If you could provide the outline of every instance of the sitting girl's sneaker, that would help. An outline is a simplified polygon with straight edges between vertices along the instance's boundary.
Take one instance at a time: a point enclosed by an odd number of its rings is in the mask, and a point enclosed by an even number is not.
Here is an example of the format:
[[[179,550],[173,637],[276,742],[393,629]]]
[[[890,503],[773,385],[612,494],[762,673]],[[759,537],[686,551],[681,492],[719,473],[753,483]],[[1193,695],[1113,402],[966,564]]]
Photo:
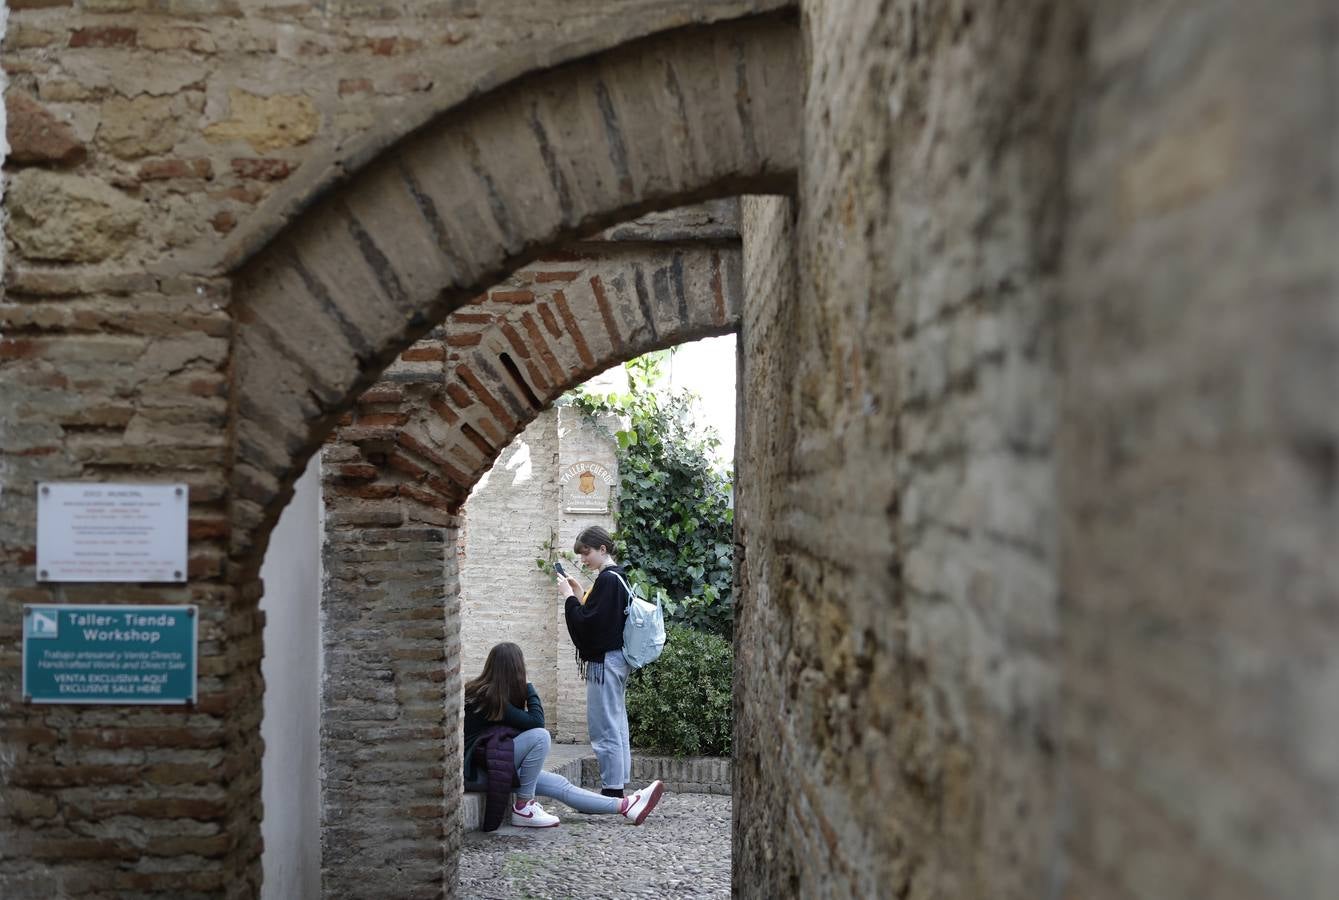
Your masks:
[[[533,798],[521,806],[513,805],[511,816],[511,825],[522,827],[552,827],[560,824],[560,818],[547,812]]]
[[[634,793],[626,798],[621,814],[634,825],[641,825],[646,817],[657,805],[665,788],[661,780],[655,780],[645,788]]]

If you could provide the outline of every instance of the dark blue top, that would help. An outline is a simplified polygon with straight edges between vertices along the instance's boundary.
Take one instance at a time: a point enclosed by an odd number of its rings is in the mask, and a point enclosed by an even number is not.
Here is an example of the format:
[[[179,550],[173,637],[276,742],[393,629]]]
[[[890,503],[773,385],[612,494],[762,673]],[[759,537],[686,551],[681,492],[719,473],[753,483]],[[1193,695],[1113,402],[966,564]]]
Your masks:
[[[527,695],[526,708],[522,709],[508,703],[501,719],[495,720],[486,719],[483,714],[467,704],[464,719],[464,776],[467,783],[476,779],[473,758],[475,746],[485,729],[493,725],[506,725],[522,732],[534,728],[541,728],[545,726],[545,719],[541,701],[532,683],[526,683]]]

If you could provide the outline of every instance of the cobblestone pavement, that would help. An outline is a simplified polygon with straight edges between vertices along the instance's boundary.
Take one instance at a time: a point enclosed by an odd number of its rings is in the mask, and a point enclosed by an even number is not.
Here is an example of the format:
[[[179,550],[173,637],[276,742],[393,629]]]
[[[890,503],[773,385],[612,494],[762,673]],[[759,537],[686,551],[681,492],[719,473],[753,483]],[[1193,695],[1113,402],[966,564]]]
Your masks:
[[[467,832],[463,839],[459,896],[465,900],[559,900],[569,898],[655,897],[660,898],[724,898],[730,896],[731,860],[731,800],[729,796],[667,793],[641,827],[633,827],[619,816],[582,815],[557,802],[540,797],[543,808],[563,818],[560,826],[546,829],[526,829],[504,826],[494,833]]]

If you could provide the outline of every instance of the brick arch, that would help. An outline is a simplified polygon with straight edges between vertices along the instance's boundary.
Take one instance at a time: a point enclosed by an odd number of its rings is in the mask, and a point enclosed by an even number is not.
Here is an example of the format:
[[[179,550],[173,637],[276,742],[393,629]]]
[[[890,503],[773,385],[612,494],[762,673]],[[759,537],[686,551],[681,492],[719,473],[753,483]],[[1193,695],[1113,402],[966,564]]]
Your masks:
[[[339,417],[397,354],[447,315],[526,262],[585,233],[648,211],[710,197],[792,191],[798,153],[797,31],[793,19],[768,16],[663,34],[514,82],[453,110],[383,154],[360,174],[324,198],[235,274],[236,312],[232,554],[256,566],[268,531],[291,492],[298,470]]]
[[[449,315],[443,325],[402,352],[397,365],[359,398],[326,442],[339,448],[335,489],[373,500],[392,500],[456,514],[476,482],[529,423],[565,391],[601,371],[650,351],[732,332],[738,329],[742,294],[742,259],[738,243],[719,245],[701,243],[663,247],[595,245],[538,260]]]
[[[323,536],[321,749],[322,809],[338,811],[322,819],[322,872],[326,885],[348,895],[375,894],[388,883],[405,896],[420,886],[453,882],[457,863],[456,811],[465,809],[460,789],[459,702],[462,676],[461,605],[455,548],[463,502],[476,481],[534,417],[570,386],[611,365],[656,348],[738,330],[744,291],[742,249],[734,233],[730,239],[585,243],[535,261],[449,315],[443,324],[403,351],[330,433],[322,453]],[[402,827],[405,798],[415,798],[415,831],[399,848],[419,862],[392,871],[383,864],[385,835]],[[397,740],[393,765],[365,751],[389,735]]]

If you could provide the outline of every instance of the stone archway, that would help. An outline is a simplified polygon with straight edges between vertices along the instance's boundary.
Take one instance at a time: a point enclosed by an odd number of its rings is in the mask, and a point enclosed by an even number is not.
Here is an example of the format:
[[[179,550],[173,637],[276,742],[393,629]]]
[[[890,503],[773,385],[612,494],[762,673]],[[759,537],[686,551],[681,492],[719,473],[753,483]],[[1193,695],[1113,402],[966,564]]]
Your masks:
[[[521,80],[464,105],[384,153],[358,176],[323,199],[237,272],[235,293],[239,325],[234,355],[233,557],[256,564],[255,547],[282,508],[299,467],[334,421],[400,350],[463,302],[547,248],[646,211],[722,195],[792,192],[798,154],[798,85],[791,60],[798,54],[794,21],[765,17],[663,35]]]

